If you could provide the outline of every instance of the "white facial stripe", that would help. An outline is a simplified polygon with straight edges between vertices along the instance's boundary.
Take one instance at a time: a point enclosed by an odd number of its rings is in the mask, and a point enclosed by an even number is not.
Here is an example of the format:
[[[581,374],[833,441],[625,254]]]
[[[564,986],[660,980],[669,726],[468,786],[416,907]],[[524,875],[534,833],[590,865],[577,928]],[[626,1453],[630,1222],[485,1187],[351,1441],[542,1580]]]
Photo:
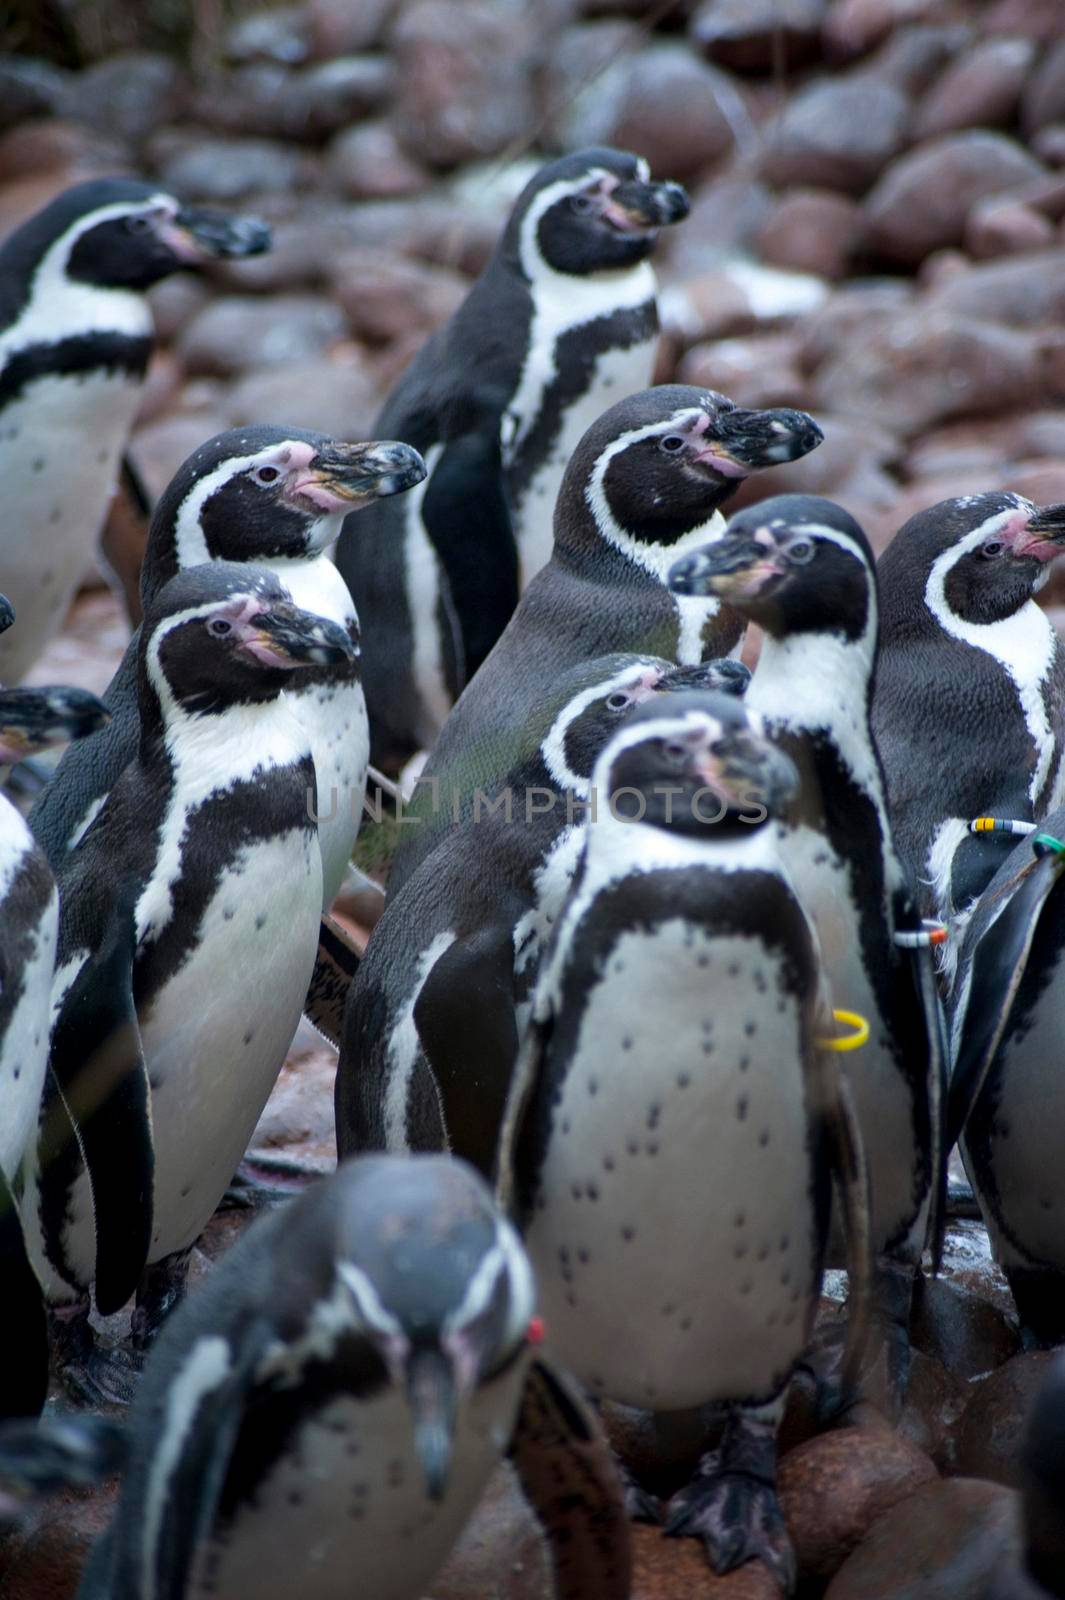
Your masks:
[[[984,625],[964,620],[955,613],[946,599],[945,588],[949,572],[964,555],[975,549],[1021,511],[1033,514],[1035,507],[1018,495],[1014,504],[993,515],[941,554],[933,564],[925,588],[925,603],[946,634],[989,654],[1004,668],[1015,684],[1022,713],[1037,755],[1028,789],[1029,797],[1034,803],[1047,781],[1055,751],[1055,735],[1048,720],[1043,687],[1054,662],[1057,648],[1056,636],[1044,612],[1030,598],[1012,615]]]
[[[659,662],[649,659],[642,659],[608,679],[585,688],[570,701],[553,724],[542,744],[541,751],[546,766],[553,780],[562,790],[569,790],[583,797],[587,792],[589,780],[579,777],[568,765],[565,752],[565,741],[569,728],[596,700],[613,692],[632,688],[648,673],[658,669]]]
[[[213,494],[231,480],[260,466],[275,466],[286,469],[294,465],[304,467],[313,459],[315,447],[302,440],[285,440],[270,445],[256,452],[228,458],[211,471],[196,480],[177,509],[174,528],[176,561],[180,569],[207,563],[214,559],[208,550],[200,520],[204,507]],[[337,512],[320,517],[313,526],[330,524],[329,536],[313,540],[316,548],[322,549],[338,536],[344,512]]]
[[[469,1281],[464,1296],[456,1308],[448,1314],[444,1321],[443,1331],[453,1331],[464,1327],[483,1313],[490,1303],[498,1280],[506,1265],[502,1249],[498,1243],[487,1251]]]
[[[105,288],[69,279],[66,274],[69,258],[80,237],[104,222],[163,208],[176,215],[177,203],[171,196],[160,193],[143,200],[112,203],[80,217],[46,250],[34,273],[27,303],[14,323],[0,334],[0,369],[11,354],[38,343],[52,344],[88,331],[137,338],[149,338],[152,328],[151,315],[142,292],[121,288]]]
[[[384,1149],[394,1152],[404,1152],[410,1149],[407,1126],[407,1112],[410,1082],[421,1051],[421,1042],[414,1020],[414,1009],[424,983],[435,964],[455,941],[455,931],[448,929],[437,934],[418,956],[413,980],[402,1005],[398,1007],[387,1039],[388,1081],[384,1111]]]
[[[367,1274],[350,1262],[342,1261],[337,1264],[337,1275],[349,1292],[366,1326],[388,1337],[403,1337],[402,1326],[396,1317],[385,1308],[372,1281]]]
[[[630,430],[604,448],[596,462],[585,490],[585,497],[604,539],[663,583],[667,580],[669,571],[679,555],[719,538],[726,525],[719,512],[713,511],[708,520],[669,546],[641,541],[620,525],[611,511],[605,488],[605,476],[614,457],[631,446],[645,439],[664,436],[684,425],[691,425],[705,419],[705,413],[697,407],[679,409],[665,419]],[[720,603],[712,597],[673,597],[675,603],[682,598],[697,599],[698,633],[707,618],[716,615]],[[689,654],[681,652],[679,659],[688,660]]]
[[[144,1517],[141,1532],[141,1567],[143,1600],[153,1600],[157,1593],[156,1560],[164,1513],[171,1496],[174,1474],[198,1410],[205,1398],[222,1385],[231,1369],[229,1343],[220,1335],[197,1339],[169,1388],[161,1435],[151,1461],[146,1489]]]
[[[165,719],[174,709],[176,702],[172,691],[160,664],[160,654],[164,640],[173,631],[191,621],[210,616],[223,607],[252,605],[258,597],[249,592],[234,594],[189,608],[168,618],[157,627],[149,643],[146,655],[148,677],[158,697]]]
[[[546,274],[572,282],[573,275],[555,273],[542,256],[537,240],[538,226],[544,215],[561,200],[584,192],[595,182],[602,182],[613,176],[602,168],[591,168],[576,178],[560,179],[547,186],[534,197],[521,223],[519,246],[519,258],[526,277],[532,284]]]

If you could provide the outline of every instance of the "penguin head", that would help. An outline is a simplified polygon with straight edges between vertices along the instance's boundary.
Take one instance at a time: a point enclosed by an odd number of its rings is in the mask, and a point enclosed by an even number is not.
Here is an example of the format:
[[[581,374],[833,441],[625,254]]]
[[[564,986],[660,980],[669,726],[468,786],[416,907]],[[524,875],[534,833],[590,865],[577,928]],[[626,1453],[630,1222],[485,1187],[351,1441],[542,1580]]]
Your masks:
[[[21,687],[0,690],[0,766],[11,765],[34,753],[54,745],[95,733],[111,720],[109,711],[95,695],[83,689],[72,687],[40,688]]]
[[[1020,495],[998,491],[943,501],[916,514],[897,533],[880,560],[878,570],[883,596],[897,614],[906,606],[916,622],[929,611],[941,624],[954,618],[973,625],[993,624],[1017,612],[1046,581],[1050,562],[1065,551],[1065,504],[1039,508]]]
[[[734,660],[714,660],[695,666],[678,667],[661,658],[620,653],[585,662],[563,675],[558,685],[558,708],[541,742],[541,755],[552,781],[562,789],[583,794],[601,751],[633,710],[657,696],[692,689],[712,689],[728,694],[742,694],[750,677],[748,669]]]
[[[139,659],[142,705],[157,703],[164,719],[175,706],[190,715],[214,714],[234,705],[270,701],[281,693],[295,670],[347,664],[357,653],[345,630],[332,621],[298,608],[277,578],[267,570],[226,563],[213,563],[185,570],[166,583],[146,611],[140,634]]]
[[[600,537],[624,549],[643,544],[674,545],[707,523],[747,475],[759,469],[799,458],[820,444],[823,433],[806,413],[787,409],[761,411],[741,408],[719,393],[686,386],[663,385],[629,396],[606,411],[583,436],[564,474],[556,515],[556,532],[565,543],[570,527],[590,509]]]
[[[147,599],[154,588],[179,569],[212,560],[235,562],[307,557],[325,550],[337,537],[345,515],[383,497],[406,490],[425,478],[425,464],[418,452],[406,444],[389,441],[345,443],[311,431],[267,425],[252,425],[225,431],[209,439],[184,462],[160,498],[151,522],[142,588]]]
[[[430,1497],[439,1500],[446,1488],[457,1413],[476,1388],[493,1382],[524,1356],[539,1336],[532,1271],[518,1235],[496,1207],[485,1181],[466,1163],[446,1156],[365,1156],[342,1164],[332,1182],[335,1192],[330,1201],[334,1219],[335,1303],[350,1332],[373,1347],[390,1380],[406,1395],[411,1410],[414,1438]]]
[[[770,498],[733,515],[720,538],[678,560],[669,571],[669,586],[674,593],[685,595],[716,595],[776,638],[797,633],[833,633],[849,641],[863,638],[875,613],[875,571],[872,551],[859,524],[841,506],[815,496],[790,495]]]
[[[143,290],[180,268],[200,266],[213,259],[261,253],[269,247],[270,231],[259,221],[201,209],[183,208],[175,198],[152,185],[126,178],[88,180],[64,192],[28,221],[5,245],[5,265],[27,274],[47,266],[72,281],[96,287]]]
[[[646,160],[605,146],[572,153],[541,168],[520,195],[504,233],[501,250],[532,285],[549,273],[585,276],[599,271],[623,269],[644,260],[653,250],[660,228],[678,222],[688,214],[689,204],[685,189],[673,182],[652,182]]]
[[[648,825],[690,838],[707,840],[740,833],[784,812],[797,792],[798,776],[791,759],[771,744],[755,726],[740,700],[712,692],[686,691],[638,708],[603,752],[592,776],[597,814],[606,811],[613,822]]]

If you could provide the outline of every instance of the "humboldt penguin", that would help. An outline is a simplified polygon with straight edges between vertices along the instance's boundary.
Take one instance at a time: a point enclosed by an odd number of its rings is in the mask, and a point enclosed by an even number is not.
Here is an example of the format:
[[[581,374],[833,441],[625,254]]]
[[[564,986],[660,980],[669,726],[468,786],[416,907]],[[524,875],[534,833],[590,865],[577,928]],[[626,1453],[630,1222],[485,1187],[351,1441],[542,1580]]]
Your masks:
[[[112,1525],[92,1553],[79,1600],[287,1600],[301,1590],[320,1600],[347,1600],[354,1591],[383,1600],[417,1600],[427,1592],[500,1462],[507,1456],[544,1535],[558,1600],[626,1600],[630,1579],[628,1536],[619,1487],[601,1431],[571,1382],[554,1372],[539,1347],[543,1336],[529,1264],[515,1231],[497,1212],[483,1179],[448,1157],[369,1157],[348,1164],[277,1214],[258,1220],[167,1326],[148,1363],[130,1418],[127,1464]]]
[[[425,472],[420,456],[408,446],[391,442],[342,443],[313,432],[273,426],[251,426],[222,432],[198,448],[179,469],[158,503],[152,521],[140,587],[146,607],[178,570],[209,561],[248,562],[274,570],[298,605],[345,628],[353,648],[344,664],[302,670],[286,690],[286,699],[310,735],[315,761],[317,800],[312,799],[322,851],[324,905],[331,903],[348,864],[361,817],[369,748],[359,649],[360,629],[350,595],[329,554],[345,513],[412,486]],[[137,663],[141,637],[136,633],[105,696],[113,720],[100,736],[71,748],[30,815],[31,825],[58,871],[70,846],[76,843],[138,746]]]
[[[0,477],[4,485],[3,531],[0,535],[0,575],[19,614],[19,630],[0,641],[0,682],[20,680],[60,628],[81,577],[88,566],[120,472],[122,456],[138,408],[154,332],[146,290],[170,273],[220,258],[257,254],[270,247],[269,229],[254,219],[187,207],[152,184],[125,178],[94,179],[67,189],[0,244]]]
[[[587,428],[613,399],[651,383],[658,329],[655,275],[649,260],[660,228],[686,216],[688,201],[679,184],[651,182],[647,162],[619,150],[592,148],[569,154],[540,168],[518,198],[494,256],[452,319],[429,340],[399,381],[378,419],[378,429],[415,445],[426,457],[430,473],[422,490],[402,507],[380,508],[341,538],[337,556],[366,628],[366,684],[375,762],[392,770],[416,750],[430,747],[456,698],[487,655],[513,612],[520,590],[550,557],[554,505],[565,464]]]
[[[635,710],[602,754],[592,777],[599,805],[587,822],[585,853],[541,970],[505,1122],[499,1189],[525,1235],[554,1349],[592,1395],[663,1413],[718,1403],[727,1416],[722,1444],[669,1503],[666,1532],[701,1536],[718,1573],[760,1556],[787,1590],[796,1567],[775,1490],[776,1433],[791,1377],[807,1346],[818,1302],[832,1172],[841,1172],[855,1247],[851,1265],[858,1307],[866,1238],[860,1143],[833,1055],[817,1047],[827,1017],[814,933],[784,874],[774,829],[764,824],[794,797],[797,775],[790,759],[754,732],[741,701],[694,694],[678,697],[672,718],[655,703]],[[849,1384],[862,1343],[858,1338],[845,1361]]]
[[[390,885],[393,893],[436,843],[451,813],[431,810],[432,782],[449,797],[458,791],[465,806],[475,786],[485,787],[497,751],[535,715],[547,684],[569,667],[608,652],[652,653],[684,665],[728,655],[740,642],[744,625],[738,615],[712,598],[673,597],[665,584],[669,567],[679,554],[703,545],[725,527],[720,508],[748,474],[804,456],[823,438],[812,418],[796,410],[745,410],[719,394],[690,386],[658,386],[618,401],[586,432],[567,466],[555,511],[552,559],[531,582],[482,672],[463,694],[424,769],[422,786],[411,814],[424,820],[404,831],[391,867]]]
[[[47,1386],[48,1356],[43,1297],[27,1253],[17,1206],[21,1162],[36,1125],[47,1065],[50,1003],[58,927],[58,900],[54,880],[44,857],[18,810],[0,793],[0,1272],[4,1309],[4,1358],[0,1366],[0,1418],[36,1413],[43,1403]],[[107,712],[96,697],[77,689],[18,688],[0,692],[0,769],[59,740],[83,736],[106,721]],[[11,613],[4,601],[0,618]]]
[[[863,1138],[871,1185],[871,1227],[876,1273],[873,1292],[884,1341],[884,1380],[888,1410],[899,1412],[909,1371],[909,1312],[933,1208],[946,1175],[941,1122],[945,1113],[948,1052],[931,945],[922,933],[910,884],[895,849],[869,717],[878,636],[877,591],[873,554],[862,528],[841,506],[815,496],[772,497],[733,516],[720,540],[678,562],[669,576],[674,593],[714,595],[763,629],[762,648],[746,700],[775,744],[792,758],[801,777],[797,801],[779,825],[781,859],[818,936],[822,960],[835,1005],[861,1015],[870,1025],[870,1039],[854,1056],[848,1079]],[[896,932],[911,936],[912,949],[896,944]]]
[[[183,1288],[189,1251],[219,1202],[242,1155],[295,1033],[315,955],[321,907],[321,857],[307,796],[315,784],[310,739],[282,692],[298,671],[350,662],[354,648],[342,626],[297,608],[273,572],[215,562],[172,577],[146,609],[138,650],[139,747],[84,836],[58,871],[60,919],[48,1077],[26,1183],[24,1222],[53,1311],[55,1360],[69,1389],[91,1400],[121,1392],[135,1358],[96,1348],[88,1319],[90,1287],[101,1314],[118,1311],[136,1290],[133,1348],[141,1352]]]
[[[977,902],[965,930],[952,1000],[953,1067],[947,1137],[960,1139],[963,1159],[990,1235],[993,1251],[1010,1284],[1026,1345],[1051,1347],[1065,1341],[1065,1191],[1060,1158],[1065,1118],[1057,1071],[1065,1012],[1065,894],[1060,883],[1065,857],[1065,806],[1046,814],[1033,835],[1014,846]]]
[[[1033,597],[1045,581],[1049,563],[1065,550],[1065,506],[1037,507],[1019,495],[998,491],[946,500],[915,515],[901,528],[878,561],[881,608],[881,646],[874,688],[873,727],[886,778],[888,804],[899,854],[917,886],[923,914],[948,922],[962,916],[1001,864],[1003,850],[1000,835],[971,833],[970,821],[982,813],[1031,822],[1063,800],[1060,737],[1065,718],[1065,648]],[[948,975],[959,943],[953,938],[943,948]]]
[[[336,1086],[337,1142],[341,1156],[372,1150],[450,1150],[490,1173],[514,1060],[539,960],[568,888],[580,850],[592,768],[603,747],[634,707],[654,697],[698,685],[742,694],[750,675],[741,663],[728,659],[680,669],[656,657],[611,655],[575,666],[552,683],[533,722],[515,733],[508,770],[476,798],[471,818],[447,834],[398,893],[390,894],[352,985],[345,1012]]]

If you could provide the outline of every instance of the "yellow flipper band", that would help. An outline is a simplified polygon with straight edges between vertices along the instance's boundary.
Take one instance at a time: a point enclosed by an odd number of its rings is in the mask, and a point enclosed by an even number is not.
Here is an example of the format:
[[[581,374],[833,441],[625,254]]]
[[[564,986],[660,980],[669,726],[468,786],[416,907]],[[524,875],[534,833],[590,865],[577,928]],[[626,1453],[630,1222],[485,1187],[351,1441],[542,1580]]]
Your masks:
[[[969,831],[974,834],[999,832],[1012,835],[1025,836],[1034,832],[1036,825],[1022,820],[983,815],[970,820]]]
[[[857,1013],[840,1009],[833,1009],[833,1018],[837,1023],[851,1027],[854,1031],[850,1034],[841,1037],[821,1038],[816,1041],[819,1047],[839,1052],[846,1052],[861,1048],[869,1039],[870,1027],[867,1019]]]

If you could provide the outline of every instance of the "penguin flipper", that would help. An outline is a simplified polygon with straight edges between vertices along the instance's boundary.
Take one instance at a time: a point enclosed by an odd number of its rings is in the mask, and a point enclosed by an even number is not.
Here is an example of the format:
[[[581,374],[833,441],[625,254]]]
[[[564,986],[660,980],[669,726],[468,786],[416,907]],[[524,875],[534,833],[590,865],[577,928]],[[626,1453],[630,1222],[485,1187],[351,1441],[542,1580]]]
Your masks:
[[[170,1425],[180,1430],[175,1460],[163,1486],[152,1549],[145,1549],[143,1541],[152,1508],[141,1497],[132,1514],[124,1516],[122,1501],[113,1529],[115,1546],[110,1600],[142,1600],[145,1564],[151,1562],[155,1600],[184,1600],[197,1549],[210,1535],[244,1417],[246,1400],[262,1358],[278,1333],[264,1316],[257,1316],[240,1330],[235,1348],[219,1335],[204,1335],[189,1346],[174,1376],[172,1388],[187,1374],[196,1379],[192,1415],[184,1412]],[[157,1444],[156,1461],[168,1443],[165,1433]]]
[[[540,1358],[530,1368],[508,1454],[520,1480],[522,1492],[545,1535],[554,1575],[556,1600],[628,1600],[632,1574],[630,1538],[623,1490],[603,1428],[572,1382]]]
[[[829,1158],[839,1198],[846,1239],[848,1283],[847,1308],[847,1334],[842,1376],[842,1402],[857,1392],[862,1361],[870,1334],[873,1272],[871,1231],[870,1183],[858,1119],[846,1079],[842,1072],[836,1072],[834,1085],[827,1096],[826,1118]]]
[[[503,476],[498,430],[485,430],[450,439],[432,473],[422,504],[422,517],[429,538],[443,566],[459,626],[464,654],[464,683],[470,680],[498,639],[518,603],[520,586],[518,555]]]
[[[928,1076],[931,1141],[930,1157],[933,1187],[926,1238],[932,1255],[933,1270],[938,1273],[941,1264],[946,1222],[949,1143],[947,1139],[947,1113],[950,1073],[949,1041],[943,1008],[936,981],[934,958],[931,948],[923,947],[911,951],[913,979],[924,1018],[928,1049]]]
[[[1022,979],[1041,914],[1065,864],[1065,857],[1056,852],[1036,857],[1000,891],[1010,895],[1003,909],[977,940],[971,959],[970,995],[979,996],[979,1004],[968,1005],[951,1077],[947,1113],[946,1154],[956,1143],[983,1088],[1006,1029],[1014,1000]]]
[[[517,1173],[518,1149],[528,1109],[541,1074],[547,1044],[553,1025],[553,1014],[548,1007],[540,1017],[534,1012],[530,1018],[520,1046],[512,1074],[497,1145],[496,1160],[492,1175],[496,1201],[505,1214],[514,1217],[517,1207]]]
[[[424,1053],[436,1081],[450,1149],[489,1176],[493,1169],[518,1047],[515,1010],[513,932],[509,923],[481,927],[475,934],[455,940],[436,961],[424,981],[414,1007],[413,1018]]]
[[[140,573],[147,542],[152,509],[151,500],[141,476],[129,456],[124,455],[121,462],[117,486],[100,536],[100,552],[122,595],[129,620],[134,627],[138,626],[143,615],[140,591]]]
[[[96,1240],[95,1296],[98,1310],[105,1316],[120,1309],[135,1291],[147,1258],[152,1234],[154,1157],[149,1085],[132,991],[132,963],[136,937],[133,913],[117,905],[101,947],[82,968],[65,999],[53,1031],[49,1066],[76,1132],[91,1186]]]
[[[0,1419],[38,1415],[42,1408],[47,1394],[49,1364],[46,1314],[42,1290],[28,1258],[18,1208],[4,1173],[0,1169],[0,1279],[4,1287],[4,1358],[0,1365]]]
[[[358,969],[361,953],[345,931],[331,916],[322,915],[317,955],[304,1006],[304,1013],[313,1026],[337,1049],[341,1048],[344,1015],[349,991]]]

